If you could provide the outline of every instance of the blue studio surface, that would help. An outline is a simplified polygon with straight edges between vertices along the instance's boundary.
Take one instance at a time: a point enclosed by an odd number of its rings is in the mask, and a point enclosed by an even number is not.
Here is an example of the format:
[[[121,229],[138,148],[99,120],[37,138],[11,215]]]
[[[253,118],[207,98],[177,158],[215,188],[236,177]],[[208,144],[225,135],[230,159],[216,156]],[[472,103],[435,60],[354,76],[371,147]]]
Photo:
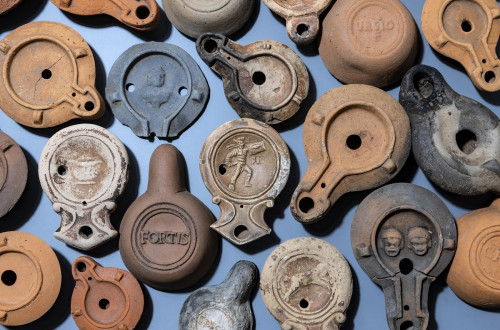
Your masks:
[[[350,244],[350,228],[353,215],[358,205],[371,191],[351,193],[341,198],[324,220],[308,228],[293,219],[289,209],[290,198],[307,167],[302,138],[303,122],[309,108],[324,93],[342,84],[329,74],[321,60],[315,44],[305,47],[298,47],[287,37],[284,20],[273,13],[259,0],[256,10],[249,23],[230,38],[243,45],[266,39],[279,41],[289,46],[301,56],[310,73],[310,92],[302,107],[294,117],[276,127],[290,149],[292,167],[288,183],[272,209],[266,210],[266,221],[273,230],[271,235],[239,248],[223,238],[215,264],[209,274],[193,287],[179,292],[162,292],[144,285],[145,309],[138,329],[177,329],[178,316],[183,303],[190,293],[201,286],[217,284],[223,281],[232,266],[239,260],[251,260],[261,270],[269,254],[281,243],[296,237],[311,236],[321,238],[334,245],[345,257],[351,266],[354,288],[353,297],[347,312],[347,320],[341,329],[388,329],[383,292],[361,269],[355,259]],[[204,73],[210,86],[210,97],[207,107],[197,121],[178,138],[171,141],[141,139],[115,119],[108,106],[105,115],[94,123],[106,128],[116,135],[126,146],[130,159],[130,178],[124,194],[118,201],[118,208],[111,216],[114,227],[119,228],[121,219],[130,204],[146,190],[150,155],[161,143],[172,143],[182,152],[187,163],[188,189],[210,208],[216,218],[220,214],[201,178],[198,159],[203,143],[213,130],[222,124],[239,117],[226,100],[221,79],[197,55],[195,41],[180,33],[167,19],[163,12],[159,27],[151,32],[138,32],[126,27],[114,19],[105,15],[86,17],[66,14],[47,0],[25,0],[18,8],[0,18],[0,40],[18,26],[34,21],[55,21],[70,26],[83,36],[95,54],[98,90],[103,96],[109,71],[117,58],[132,45],[150,41],[166,42],[180,46],[194,58]],[[88,255],[104,266],[125,268],[118,249],[118,239],[87,253],[74,249],[55,239],[53,233],[59,226],[60,217],[53,211],[51,203],[42,190],[38,178],[38,162],[43,148],[50,137],[61,128],[78,123],[75,121],[50,129],[33,129],[21,126],[0,111],[0,129],[17,141],[27,156],[29,175],[26,190],[13,210],[0,220],[0,231],[23,231],[39,236],[54,249],[60,261],[63,281],[60,294],[53,308],[39,320],[17,329],[77,329],[70,313],[70,304],[74,283],[71,273],[71,263],[79,256]],[[474,308],[458,298],[446,284],[443,278],[439,278],[431,285],[429,299],[430,320],[428,329],[500,329],[500,311]],[[483,93],[478,91],[459,64],[434,52],[422,36],[420,20],[424,0],[402,0],[413,15],[420,32],[420,48],[417,62],[437,67],[454,90],[487,106],[500,116],[500,93]],[[488,206],[494,198],[490,195],[465,198],[452,195],[431,184],[410,156],[406,165],[393,182],[412,182],[437,193],[447,205],[455,218],[475,209]],[[257,289],[252,298],[256,330],[279,329],[279,325],[264,306],[260,293]],[[397,86],[386,91],[397,99],[399,91]]]

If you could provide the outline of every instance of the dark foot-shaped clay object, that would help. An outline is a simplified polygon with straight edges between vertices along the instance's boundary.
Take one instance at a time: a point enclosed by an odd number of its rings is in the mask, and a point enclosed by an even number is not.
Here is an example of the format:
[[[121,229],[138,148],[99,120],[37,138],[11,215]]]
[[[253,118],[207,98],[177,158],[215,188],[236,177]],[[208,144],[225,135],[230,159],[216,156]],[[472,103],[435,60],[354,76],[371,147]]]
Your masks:
[[[231,269],[225,281],[218,285],[201,288],[192,293],[184,303],[179,316],[179,330],[227,329],[249,330],[253,329],[254,319],[250,301],[252,292],[258,281],[258,269],[254,263],[247,261],[238,261]]]

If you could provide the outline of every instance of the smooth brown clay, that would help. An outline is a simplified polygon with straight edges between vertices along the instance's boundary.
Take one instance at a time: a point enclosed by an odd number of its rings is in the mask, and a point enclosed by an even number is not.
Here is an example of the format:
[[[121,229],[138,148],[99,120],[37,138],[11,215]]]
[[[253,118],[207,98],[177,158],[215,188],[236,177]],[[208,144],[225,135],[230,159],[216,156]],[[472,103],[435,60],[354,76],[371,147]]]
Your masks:
[[[95,63],[91,49],[82,37],[74,30],[62,24],[53,22],[33,22],[22,26],[7,35],[0,43],[0,108],[11,118],[20,124],[36,128],[52,127],[66,122],[72,119],[96,120],[103,115],[105,108],[102,98],[95,88]]]
[[[71,301],[71,313],[75,322],[79,329],[83,330],[100,329],[115,329],[119,330],[134,329],[141,317],[144,306],[144,298],[142,290],[138,282],[133,275],[126,271],[118,268],[110,267],[103,267],[92,259],[88,257],[79,257],[73,263],[72,269],[73,277],[76,282]]]
[[[207,207],[186,189],[184,168],[185,164],[181,153],[174,146],[165,144],[158,147],[151,156],[149,172],[149,181],[147,191],[136,200],[128,209],[122,221],[120,229],[120,253],[126,266],[137,278],[150,286],[160,290],[178,290],[190,286],[204,276],[213,265],[218,248],[219,240],[217,234],[209,228],[215,219]]]
[[[418,30],[411,14],[405,6],[398,0],[360,0],[356,1],[348,0],[337,0],[323,20],[321,37],[319,43],[319,52],[325,65],[332,75],[342,82],[349,84],[355,83],[372,85],[378,87],[384,87],[396,83],[414,63],[418,50]]]
[[[457,242],[457,232],[454,219],[444,203],[432,192],[416,185],[405,183],[395,183],[379,188],[364,199],[356,211],[352,221],[351,232],[351,245],[356,260],[370,279],[382,287],[385,297],[387,322],[391,330],[411,329],[416,330],[425,330],[429,322],[429,289],[432,283],[446,268],[453,258]]]
[[[16,142],[7,135],[0,131],[0,218],[10,211],[20,198],[26,185],[28,172],[26,159],[22,150]]]
[[[0,15],[4,14],[16,7],[22,0],[2,0],[0,3]]]
[[[298,111],[303,100],[307,97],[309,90],[309,77],[307,69],[299,55],[286,45],[276,41],[264,40],[243,46],[229,39],[222,34],[206,33],[198,37],[196,49],[203,61],[222,77],[226,98],[238,115],[243,118],[250,118],[264,122],[271,125],[277,124],[291,117]]]
[[[128,155],[126,149],[119,139],[107,130],[97,125],[85,124],[79,124],[62,129],[49,139],[42,152],[39,164],[39,177],[42,188],[52,203],[53,210],[61,216],[61,223],[54,236],[65,243],[81,250],[89,250],[105,243],[117,236],[118,232],[113,227],[110,220],[110,214],[116,209],[116,201],[123,192],[128,181]]]
[[[260,286],[262,298],[268,310],[279,323],[283,330],[297,329],[304,330],[338,330],[346,320],[345,314],[351,299],[353,286],[350,268],[343,255],[332,245],[323,240],[311,237],[302,237],[285,241],[275,249],[267,259],[262,271]]]
[[[0,324],[6,326],[14,326],[23,325],[34,321],[44,315],[52,306],[58,297],[61,285],[61,269],[55,253],[43,240],[31,234],[20,232],[6,232],[0,234]]]
[[[102,0],[98,1],[92,0],[49,0],[55,5],[62,10],[73,14],[86,16],[91,15],[106,14],[111,16],[128,26],[137,30],[146,31],[154,29],[158,24],[160,20],[160,10],[155,0]]]
[[[323,218],[340,196],[348,192],[358,191],[377,187],[387,182],[395,176],[403,166],[410,152],[411,144],[410,122],[406,113],[400,104],[387,93],[377,88],[365,85],[346,85],[331,90],[318,99],[309,111],[305,121],[303,132],[303,140],[308,163],[308,167],[304,176],[293,194],[290,206],[292,214],[296,220],[305,223],[313,223]]]
[[[446,279],[448,284],[455,294],[468,303],[481,308],[500,308],[500,198],[494,201],[491,206],[470,212],[457,219],[458,239],[457,250]]]
[[[263,0],[264,3],[275,13],[286,19],[286,28],[289,38],[298,45],[306,45],[314,41],[320,29],[319,15],[329,6],[332,0],[317,0],[313,1],[309,0],[294,0],[290,1],[284,0]]]
[[[496,52],[496,48],[500,35],[500,9],[496,0],[428,0],[424,3],[421,19],[423,34],[432,48],[441,54],[460,62],[478,90],[492,92],[500,90],[500,61]]]
[[[218,220],[211,227],[227,239],[238,245],[249,243],[271,232],[264,219],[264,213],[267,208],[274,206],[274,200],[284,187],[288,179],[290,168],[290,158],[287,145],[276,131],[266,124],[252,119],[237,119],[224,124],[217,128],[207,139],[200,154],[200,170],[204,183],[213,196],[213,203],[218,204],[221,210],[221,214]]]

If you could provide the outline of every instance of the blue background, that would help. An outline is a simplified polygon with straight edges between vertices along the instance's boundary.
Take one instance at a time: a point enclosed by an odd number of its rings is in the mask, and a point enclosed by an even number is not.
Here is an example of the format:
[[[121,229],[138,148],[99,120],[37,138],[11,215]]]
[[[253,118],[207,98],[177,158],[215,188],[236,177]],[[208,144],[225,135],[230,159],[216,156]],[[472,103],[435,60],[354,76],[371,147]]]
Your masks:
[[[336,246],[352,266],[354,285],[353,297],[347,312],[347,321],[342,329],[387,329],[384,298],[382,291],[359,267],[353,255],[350,244],[350,225],[356,207],[369,192],[351,193],[341,198],[326,218],[315,226],[305,227],[292,218],[288,206],[292,193],[305,171],[307,165],[302,142],[302,124],[307,111],[317,98],[329,90],[341,85],[325,68],[314,45],[299,49],[286,35],[284,20],[273,14],[264,4],[259,2],[251,21],[231,38],[242,44],[246,44],[265,39],[282,41],[300,54],[310,73],[310,92],[299,113],[287,122],[277,127],[290,149],[292,167],[288,184],[277,200],[275,207],[266,212],[267,222],[273,230],[272,234],[247,246],[238,247],[223,239],[219,254],[211,272],[192,289],[177,293],[162,292],[143,286],[146,304],[139,328],[164,329],[176,329],[180,308],[190,292],[198,287],[221,283],[234,263],[241,259],[252,260],[261,270],[267,257],[278,244],[292,238],[303,236],[319,237]],[[180,46],[193,56],[206,76],[211,88],[211,95],[207,108],[198,120],[173,143],[184,155],[187,165],[189,190],[210,208],[216,217],[220,214],[218,207],[211,203],[211,196],[202,181],[198,165],[198,158],[202,145],[211,132],[220,125],[238,117],[225,99],[221,80],[197,55],[194,41],[183,35],[171,25],[163,13],[159,28],[152,32],[139,33],[106,16],[82,17],[66,14],[46,0],[24,0],[20,7],[0,18],[0,39],[16,27],[32,21],[50,20],[69,25],[82,35],[95,52],[97,75],[97,89],[103,94],[109,70],[120,54],[133,45],[149,41],[169,42]],[[44,145],[55,132],[69,124],[50,129],[33,129],[21,126],[0,112],[0,129],[16,140],[25,152],[29,167],[29,181],[25,192],[13,211],[0,221],[0,231],[19,230],[40,236],[56,251],[61,264],[63,276],[62,290],[53,308],[43,318],[24,327],[44,329],[54,328],[69,329],[77,328],[70,314],[70,302],[73,286],[70,266],[74,259],[84,254],[55,239],[53,235],[59,224],[59,217],[52,209],[50,201],[43,192],[38,181],[37,164]],[[474,308],[457,298],[441,278],[432,284],[429,300],[431,318],[428,329],[500,329],[500,311],[485,311]],[[130,160],[130,181],[112,218],[115,228],[119,228],[120,220],[129,205],[146,190],[149,159],[154,149],[165,141],[140,139],[114,118],[108,106],[106,115],[95,123],[108,129],[120,138],[128,149]],[[416,61],[437,67],[454,90],[487,105],[499,116],[500,93],[479,93],[459,64],[432,51],[420,32],[420,50]],[[417,167],[411,155],[408,163],[394,181],[412,182],[438,193],[456,218],[474,209],[489,205],[494,197],[461,198],[447,193],[432,185]],[[87,254],[103,265],[124,268],[118,249],[118,239]],[[279,325],[264,306],[259,291],[253,295],[253,308],[256,320],[256,329],[279,329]],[[404,4],[410,9],[420,29],[420,15],[424,1],[404,0]],[[387,91],[397,99],[398,91],[397,87]]]

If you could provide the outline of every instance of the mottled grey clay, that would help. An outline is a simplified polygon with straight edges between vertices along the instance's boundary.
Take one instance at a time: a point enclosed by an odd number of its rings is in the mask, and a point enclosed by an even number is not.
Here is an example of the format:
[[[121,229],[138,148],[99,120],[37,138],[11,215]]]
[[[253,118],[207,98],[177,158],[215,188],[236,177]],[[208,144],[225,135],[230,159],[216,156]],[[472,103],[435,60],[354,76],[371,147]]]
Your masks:
[[[207,103],[209,95],[209,87],[205,77],[198,65],[188,53],[179,47],[171,44],[152,42],[132,46],[120,56],[111,68],[106,89],[106,98],[116,118],[124,125],[130,127],[135,134],[140,137],[148,137],[154,134],[159,137],[170,138],[175,138],[198,118]]]
[[[483,105],[471,99],[457,93],[448,85],[439,71],[432,67],[423,65],[417,65],[408,71],[403,79],[400,91],[399,100],[409,115],[412,132],[412,149],[416,161],[428,179],[443,189],[459,195],[479,195],[487,192],[500,193],[500,120],[494,113]]]
[[[181,310],[179,318],[179,330],[212,329],[229,329],[248,330],[253,329],[254,319],[251,308],[250,297],[254,287],[258,281],[258,270],[255,264],[249,261],[238,261],[231,269],[226,279],[222,283],[218,285],[201,288],[192,293],[185,302]]]

